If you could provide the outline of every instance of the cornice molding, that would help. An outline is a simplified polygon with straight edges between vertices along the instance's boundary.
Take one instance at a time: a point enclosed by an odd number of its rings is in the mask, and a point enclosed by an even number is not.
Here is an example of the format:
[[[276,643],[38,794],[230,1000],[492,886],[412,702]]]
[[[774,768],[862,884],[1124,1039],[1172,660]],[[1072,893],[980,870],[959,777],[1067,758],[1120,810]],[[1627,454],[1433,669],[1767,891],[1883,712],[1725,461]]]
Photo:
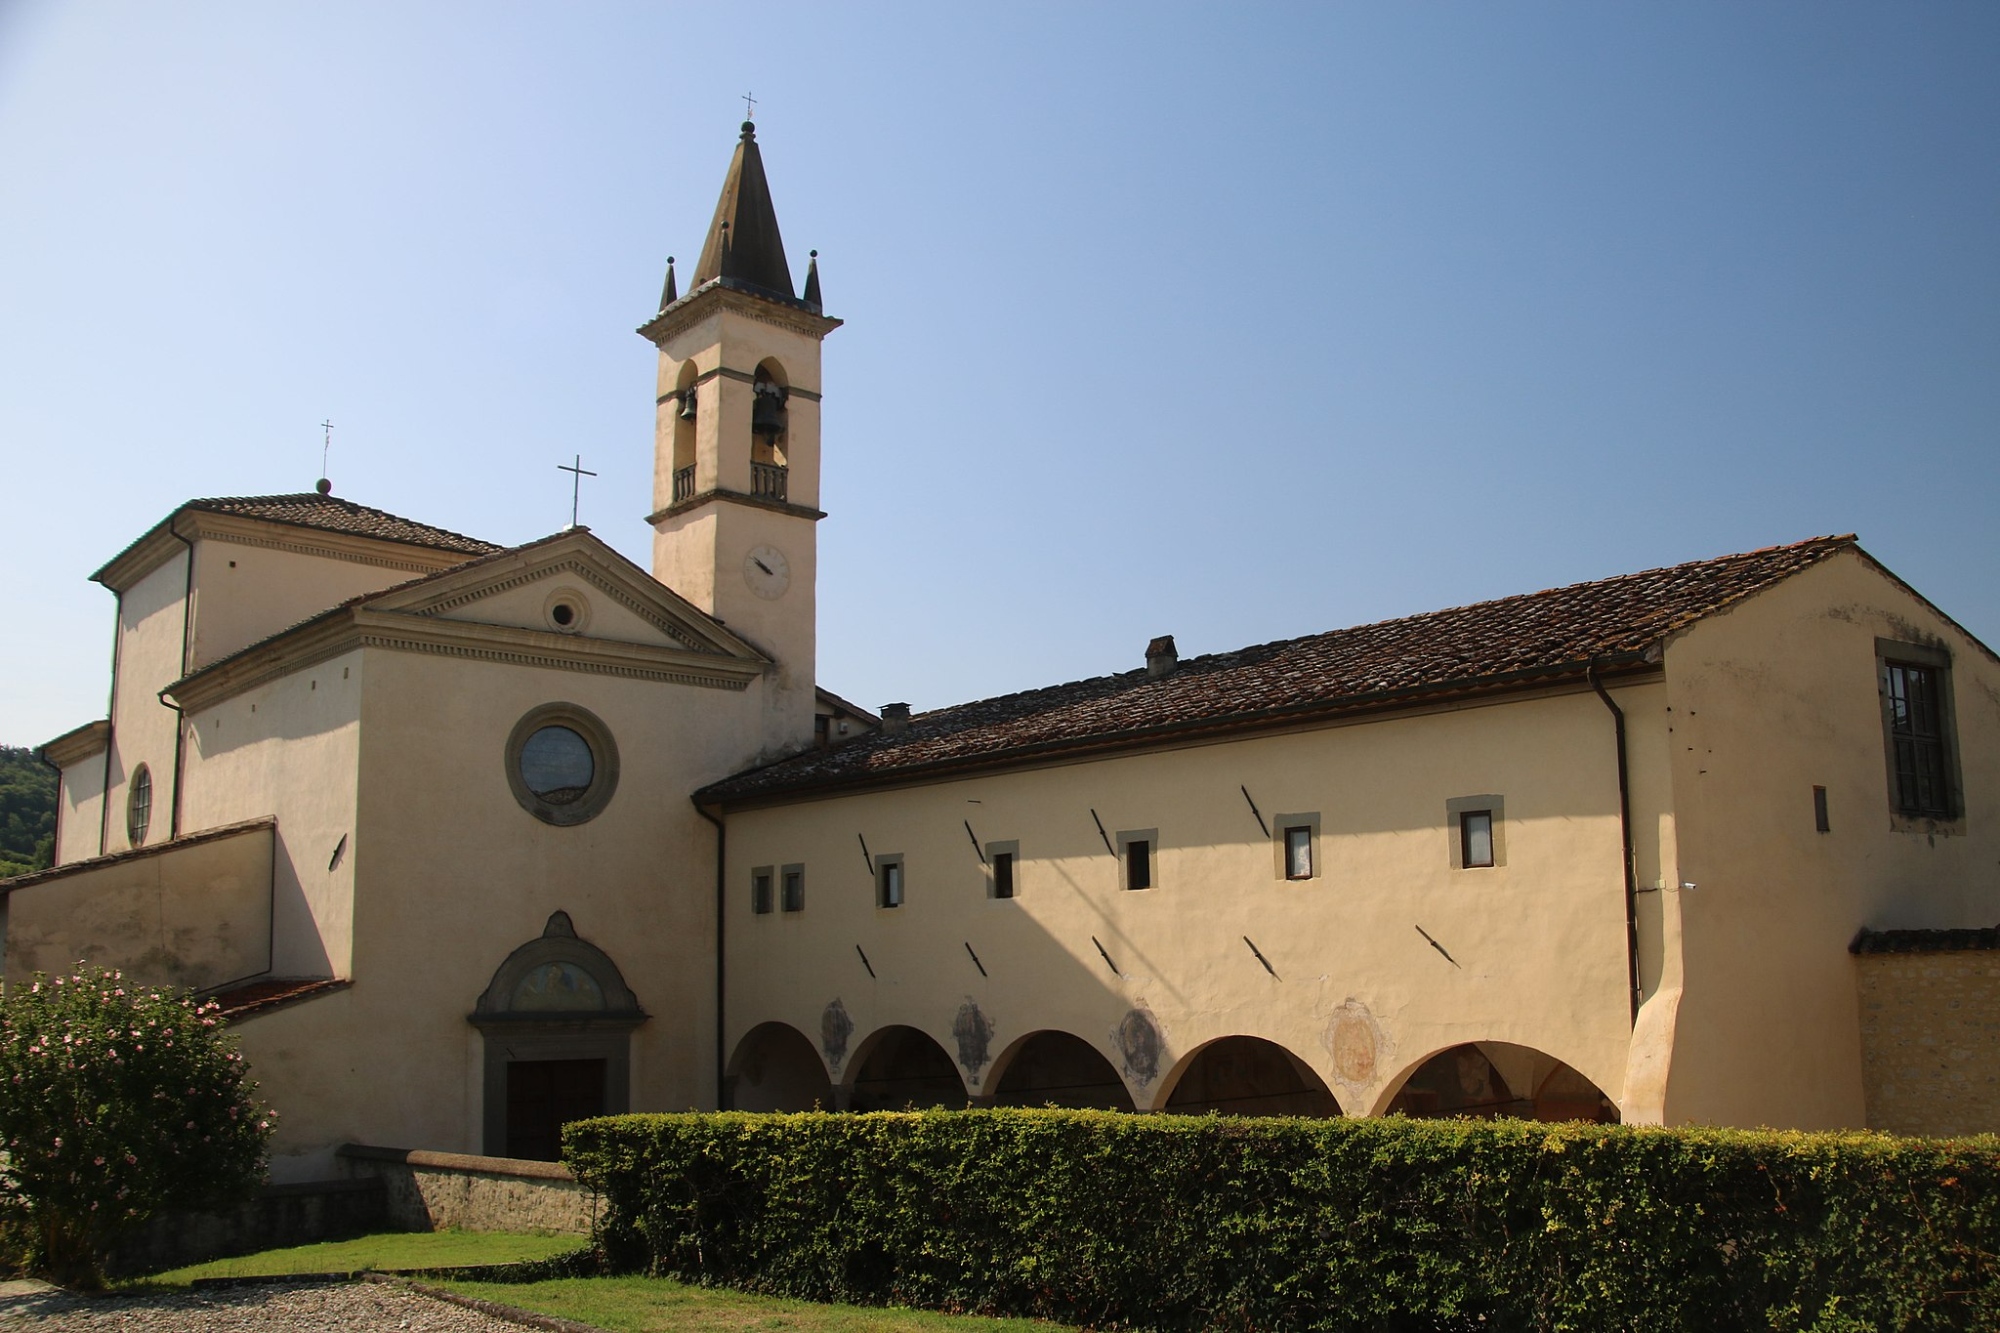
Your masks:
[[[126,591],[185,548],[184,541],[213,540],[228,544],[271,549],[421,574],[437,572],[473,561],[481,556],[355,534],[343,533],[237,515],[183,508],[149,531],[90,577],[115,592]]]
[[[110,733],[110,722],[104,718],[83,725],[45,743],[38,749],[45,759],[59,768],[66,769],[83,760],[102,753],[108,745]]]
[[[818,340],[843,324],[841,320],[813,313],[805,307],[721,285],[721,280],[713,280],[691,292],[638,328],[639,334],[658,345],[718,312],[733,312]]]
[[[241,658],[230,660],[169,686],[163,693],[184,710],[198,711],[248,690],[360,648],[376,648],[741,692],[768,667],[767,660],[566,635],[553,632],[444,619],[429,615],[354,607]]]
[[[656,526],[662,521],[690,511],[713,501],[728,502],[775,512],[816,522],[828,516],[824,512],[809,507],[771,500],[725,489],[717,488],[696,495],[648,515],[644,521]]]
[[[570,574],[588,583],[595,589],[690,651],[715,652],[715,645],[693,632],[690,626],[660,612],[656,607],[636,597],[581,559],[572,558],[523,570],[510,577],[460,590],[445,596],[416,603],[406,609],[421,614],[439,616],[465,605],[512,590],[554,574]]]
[[[697,376],[692,383],[695,387],[719,378],[755,385],[755,375],[728,367],[719,366]],[[817,391],[786,385],[785,389],[788,396],[801,398],[816,404],[823,400],[823,395]],[[656,397],[656,406],[680,399],[684,396],[685,389],[676,389]]]

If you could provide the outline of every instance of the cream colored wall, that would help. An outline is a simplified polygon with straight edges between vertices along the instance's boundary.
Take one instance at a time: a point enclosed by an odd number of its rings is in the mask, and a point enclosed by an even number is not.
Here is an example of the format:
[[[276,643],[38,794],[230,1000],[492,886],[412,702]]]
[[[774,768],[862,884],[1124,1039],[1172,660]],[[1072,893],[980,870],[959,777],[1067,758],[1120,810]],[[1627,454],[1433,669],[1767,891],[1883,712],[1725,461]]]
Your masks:
[[[8,893],[5,975],[21,980],[38,971],[54,974],[81,962],[119,969],[142,984],[205,988],[264,972],[269,957],[273,840],[268,826],[89,868]]]
[[[157,692],[183,675],[184,608],[187,587],[188,555],[182,550],[122,593],[118,607],[118,640],[111,714],[111,763],[103,851],[109,853],[128,849],[127,802],[129,778],[143,762],[152,775],[151,823],[147,843],[166,840],[171,827],[174,792],[176,713],[160,702]]]
[[[192,671],[359,595],[389,587],[418,576],[415,569],[253,545],[208,536],[196,542],[195,612],[188,667]]]
[[[742,766],[742,735],[761,708],[756,694],[643,681],[367,648],[362,716],[356,883],[352,987],[323,1018],[321,1000],[272,1017],[269,1068],[252,1066],[285,1101],[278,1151],[298,1157],[347,1141],[482,1152],[483,1038],[465,1019],[507,954],[540,934],[551,912],[567,910],[579,935],[609,953],[651,1017],[632,1037],[631,1096],[634,1109],[668,1110],[713,1105],[713,956],[714,832],[686,800],[687,793]],[[602,815],[578,827],[556,828],[531,817],[513,798],[503,763],[509,732],[529,709],[560,700],[589,708],[612,730],[620,755],[619,789]],[[308,1059],[288,1053],[308,1026],[315,1044]]]
[[[1851,552],[1814,566],[1724,614],[1699,623],[1666,651],[1681,877],[1699,887],[1678,894],[1687,974],[1667,1095],[1669,1120],[1827,1128],[1863,1126],[1865,1119],[1854,964],[1845,948],[1859,927],[1989,926],[2000,917],[2000,667],[1966,636]],[[1950,649],[1967,815],[1962,836],[1911,834],[1892,829],[1874,649],[1876,637],[1943,644]],[[1831,833],[1815,833],[1812,788],[1828,788]]]
[[[364,851],[356,815],[364,652],[355,650],[247,690],[189,715],[184,777],[183,828],[190,832],[244,819],[277,816],[273,973],[287,977],[343,977],[350,973],[354,876],[358,858]],[[342,838],[349,840],[338,865],[330,864]]]
[[[105,752],[99,751],[63,768],[59,785],[58,835],[53,864],[59,866],[98,856],[102,831]]]
[[[816,521],[776,509],[717,500],[656,523],[653,575],[759,648],[778,664],[770,680],[756,758],[777,758],[807,743],[812,736],[816,650]],[[676,390],[687,361],[705,375],[719,366],[749,376],[768,358],[778,362],[790,387],[817,394],[821,388],[819,340],[728,309],[719,309],[661,344],[658,385],[661,396]],[[752,385],[720,375],[701,384],[696,434],[696,493],[718,487],[744,496],[750,492]],[[786,440],[788,502],[795,507],[816,508],[820,494],[820,403],[795,392],[789,399]],[[742,575],[747,555],[760,544],[782,551],[790,567],[790,587],[771,601],[754,594]],[[655,503],[662,510],[670,504],[676,402],[659,405],[656,441]]]
[[[1624,1083],[1629,1030],[1623,888],[1612,721],[1594,694],[1572,694],[754,810],[728,817],[729,1049],[760,1022],[787,1022],[820,1046],[825,1007],[838,998],[854,1021],[847,1062],[831,1066],[833,1079],[852,1078],[855,1054],[870,1034],[892,1023],[922,1028],[951,1053],[960,1007],[974,1002],[992,1026],[993,1053],[1040,1028],[1070,1031],[1120,1065],[1115,1031],[1129,1011],[1148,1010],[1164,1035],[1167,1053],[1151,1082],[1124,1075],[1141,1109],[1163,1105],[1180,1063],[1210,1039],[1243,1033],[1273,1040],[1313,1067],[1350,1115],[1380,1112],[1412,1069],[1436,1051],[1466,1041],[1517,1042],[1571,1063],[1615,1099]],[[1452,870],[1448,799],[1487,793],[1504,797],[1507,864],[1490,869]],[[1319,813],[1321,876],[1306,884],[1286,881],[1239,787],[1246,785],[1265,815]],[[1092,821],[1093,807],[1108,831],[1159,829],[1158,888],[1126,892]],[[749,901],[751,867],[805,863],[807,910],[753,917]],[[992,901],[964,822],[984,841],[1020,841],[1019,897]],[[906,855],[907,906],[878,910],[859,839],[876,855]],[[1659,876],[1662,780],[1640,786],[1642,873]],[[1615,692],[1642,727],[1664,698],[1654,684]],[[990,1092],[991,1065],[971,1079],[972,1093]],[[1276,969],[1267,975],[1243,940],[1247,935]],[[1091,941],[1094,935],[1122,970],[1114,976]],[[982,978],[964,947],[970,942],[990,975]],[[1432,950],[1419,925],[1457,960]]]

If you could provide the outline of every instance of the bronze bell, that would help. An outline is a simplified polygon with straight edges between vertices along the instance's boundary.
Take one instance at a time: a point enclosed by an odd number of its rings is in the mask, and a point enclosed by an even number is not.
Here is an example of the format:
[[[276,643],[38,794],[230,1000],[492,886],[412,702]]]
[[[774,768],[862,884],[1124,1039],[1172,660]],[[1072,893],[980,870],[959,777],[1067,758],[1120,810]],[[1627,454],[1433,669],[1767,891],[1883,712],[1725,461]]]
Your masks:
[[[682,420],[695,420],[698,414],[697,403],[697,389],[693,385],[683,391],[679,415]]]
[[[752,424],[752,434],[760,438],[774,439],[785,431],[786,412],[783,398],[778,394],[760,391],[754,397]]]

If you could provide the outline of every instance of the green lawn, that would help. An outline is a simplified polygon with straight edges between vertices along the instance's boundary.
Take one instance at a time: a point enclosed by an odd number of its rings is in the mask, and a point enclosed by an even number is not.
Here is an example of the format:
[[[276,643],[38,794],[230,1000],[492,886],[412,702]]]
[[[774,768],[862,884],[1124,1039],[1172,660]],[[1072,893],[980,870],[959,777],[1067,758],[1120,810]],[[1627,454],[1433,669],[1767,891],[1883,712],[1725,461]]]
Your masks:
[[[751,1330],[797,1333],[866,1333],[873,1330],[906,1333],[922,1330],[937,1333],[1046,1333],[1060,1326],[1028,1320],[957,1316],[907,1310],[828,1305],[686,1285],[662,1279],[621,1277],[549,1280],[525,1285],[454,1281],[433,1284],[460,1294],[582,1322],[618,1333],[741,1333]]]
[[[583,1247],[587,1240],[582,1236],[457,1231],[423,1233],[389,1232],[348,1240],[266,1251],[172,1270],[142,1279],[145,1284],[184,1285],[198,1278],[264,1276],[289,1274],[432,1268],[517,1262],[544,1258]]]

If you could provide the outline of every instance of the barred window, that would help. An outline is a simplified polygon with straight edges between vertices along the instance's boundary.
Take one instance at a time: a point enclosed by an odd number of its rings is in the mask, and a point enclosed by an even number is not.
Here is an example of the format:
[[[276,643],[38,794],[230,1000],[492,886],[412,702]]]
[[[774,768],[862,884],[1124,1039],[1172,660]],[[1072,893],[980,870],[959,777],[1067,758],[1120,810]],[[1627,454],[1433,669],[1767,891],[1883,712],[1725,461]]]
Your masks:
[[[132,775],[128,792],[128,841],[131,846],[136,847],[144,844],[149,831],[152,800],[152,779],[148,765],[140,764]]]

